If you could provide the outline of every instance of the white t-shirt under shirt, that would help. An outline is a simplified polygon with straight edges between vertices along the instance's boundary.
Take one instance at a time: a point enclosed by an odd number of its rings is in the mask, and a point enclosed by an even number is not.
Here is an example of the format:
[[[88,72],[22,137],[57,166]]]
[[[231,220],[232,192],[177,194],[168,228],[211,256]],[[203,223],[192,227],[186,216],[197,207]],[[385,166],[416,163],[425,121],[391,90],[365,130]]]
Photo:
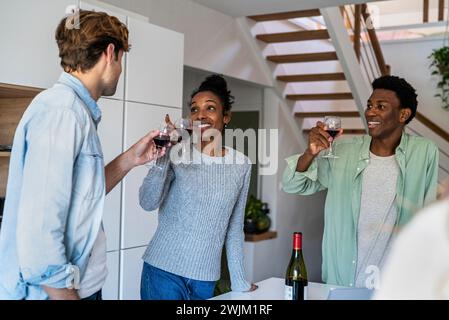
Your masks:
[[[380,157],[370,152],[370,162],[363,172],[362,181],[362,189],[360,211],[357,232],[357,243],[358,253],[356,277],[356,287],[366,287],[366,280],[375,272],[382,269],[384,259],[390,249],[393,238],[392,236],[397,216],[396,193],[397,178],[399,173],[399,168],[394,155],[386,157]]]
[[[382,275],[380,288],[376,293],[373,299],[412,299],[416,300],[425,299],[449,299],[449,199],[447,198],[423,209],[401,230],[392,248],[391,253],[386,262]]]
[[[78,293],[80,298],[84,298],[88,297],[102,289],[105,282],[107,276],[106,251],[106,238],[102,225],[96,239],[90,256],[88,262],[85,273],[83,277],[80,281],[80,289],[78,289]]]

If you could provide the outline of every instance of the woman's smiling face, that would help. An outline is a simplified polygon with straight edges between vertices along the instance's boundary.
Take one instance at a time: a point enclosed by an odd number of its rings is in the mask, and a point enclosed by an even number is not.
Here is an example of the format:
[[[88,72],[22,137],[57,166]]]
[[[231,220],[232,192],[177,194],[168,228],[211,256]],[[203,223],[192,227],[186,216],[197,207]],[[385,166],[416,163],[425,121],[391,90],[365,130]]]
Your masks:
[[[225,124],[229,123],[230,117],[228,114],[224,115],[224,107],[219,97],[210,91],[203,91],[198,93],[192,98],[190,106],[190,117],[192,121],[196,122],[200,122],[199,129],[200,127],[202,135],[206,130],[213,128],[221,133]]]

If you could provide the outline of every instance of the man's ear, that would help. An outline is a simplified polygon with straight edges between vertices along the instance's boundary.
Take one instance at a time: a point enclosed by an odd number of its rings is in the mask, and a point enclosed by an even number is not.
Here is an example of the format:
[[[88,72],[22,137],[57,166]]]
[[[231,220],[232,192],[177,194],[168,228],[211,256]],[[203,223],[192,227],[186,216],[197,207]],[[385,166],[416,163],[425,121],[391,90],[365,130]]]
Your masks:
[[[412,113],[412,112],[410,108],[402,108],[400,112],[400,121],[401,123],[405,123],[410,117]]]
[[[230,120],[231,122],[232,115],[231,111],[227,111],[224,116],[224,119],[223,120],[226,125],[229,124]]]
[[[115,60],[116,60],[115,49],[115,48],[114,44],[110,43],[107,47],[105,51],[106,56],[106,60],[108,64]]]

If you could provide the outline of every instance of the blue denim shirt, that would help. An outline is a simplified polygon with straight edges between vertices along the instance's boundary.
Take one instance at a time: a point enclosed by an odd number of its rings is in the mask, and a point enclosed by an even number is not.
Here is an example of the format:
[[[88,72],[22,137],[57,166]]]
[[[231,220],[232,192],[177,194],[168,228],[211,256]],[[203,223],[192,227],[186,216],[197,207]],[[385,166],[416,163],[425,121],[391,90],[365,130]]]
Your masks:
[[[41,285],[57,288],[78,288],[79,281],[85,271],[89,256],[101,224],[105,192],[104,160],[96,128],[101,116],[101,111],[84,86],[78,79],[64,72],[55,85],[36,96],[24,114],[16,130],[11,154],[3,222],[0,231],[0,299],[47,299],[48,297]]]

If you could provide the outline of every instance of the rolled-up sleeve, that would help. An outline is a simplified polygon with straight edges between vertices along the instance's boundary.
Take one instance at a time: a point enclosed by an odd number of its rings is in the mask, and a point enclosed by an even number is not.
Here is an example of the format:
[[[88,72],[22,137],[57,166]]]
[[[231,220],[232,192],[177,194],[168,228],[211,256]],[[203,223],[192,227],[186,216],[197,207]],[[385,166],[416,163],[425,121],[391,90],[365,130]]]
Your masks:
[[[66,109],[58,109],[43,113],[29,123],[26,133],[27,150],[24,161],[23,176],[20,204],[18,209],[17,238],[17,249],[20,271],[22,280],[31,285],[44,285],[55,288],[77,288],[79,281],[79,268],[68,260],[65,247],[65,238],[67,218],[71,202],[74,164],[83,142],[83,132],[81,128],[80,121],[72,110]]]
[[[316,158],[305,172],[297,172],[296,169],[298,160],[301,154],[297,154],[286,158],[287,165],[283,173],[282,186],[284,191],[288,193],[308,195],[318,192],[327,188],[327,168],[322,168],[318,166],[325,166],[327,167],[326,162],[318,164],[318,160]]]

